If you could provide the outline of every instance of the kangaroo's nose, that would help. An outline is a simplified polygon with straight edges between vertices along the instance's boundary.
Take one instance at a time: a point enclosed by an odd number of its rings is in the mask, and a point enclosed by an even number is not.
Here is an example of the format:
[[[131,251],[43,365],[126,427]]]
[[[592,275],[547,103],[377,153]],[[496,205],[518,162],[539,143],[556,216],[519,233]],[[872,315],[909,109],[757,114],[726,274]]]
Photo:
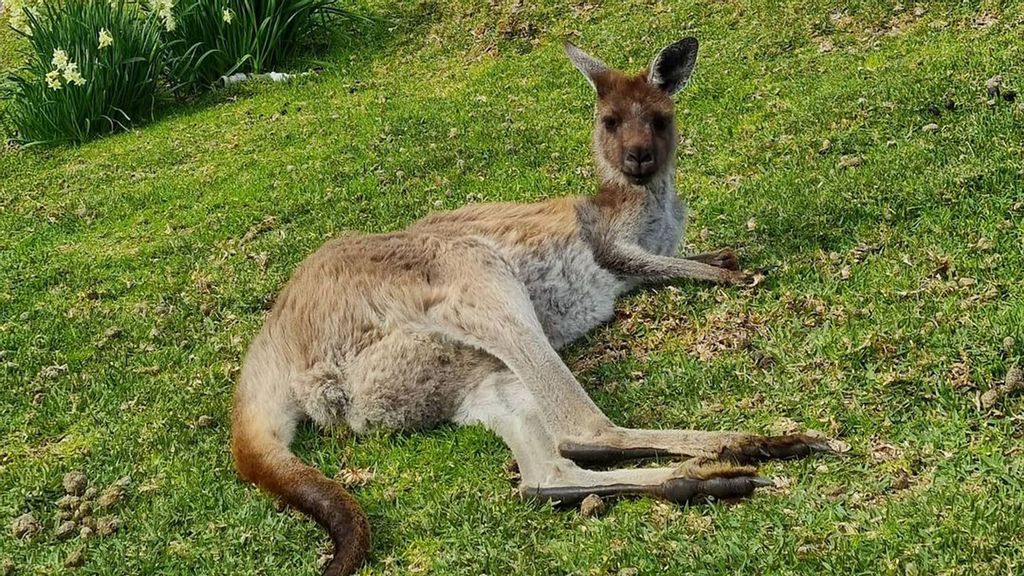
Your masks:
[[[624,163],[627,169],[632,172],[645,173],[653,168],[654,160],[652,150],[647,147],[632,147],[627,150]]]

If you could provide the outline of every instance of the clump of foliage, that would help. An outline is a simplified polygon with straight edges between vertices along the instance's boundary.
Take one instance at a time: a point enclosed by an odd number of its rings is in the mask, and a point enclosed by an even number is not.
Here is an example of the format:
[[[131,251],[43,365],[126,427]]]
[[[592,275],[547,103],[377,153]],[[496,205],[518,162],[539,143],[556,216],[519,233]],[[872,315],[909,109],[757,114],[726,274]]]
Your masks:
[[[164,64],[164,48],[160,38],[160,23],[155,15],[143,13],[123,0],[49,0],[30,7],[22,2],[9,8],[21,10],[19,15],[11,17],[16,30],[27,39],[28,61],[11,76],[4,95],[10,101],[6,110],[7,121],[13,125],[17,139],[27,144],[66,142],[81,142],[97,135],[116,131],[152,114]]]
[[[11,102],[6,106],[5,119],[19,141],[28,144],[82,141],[129,126],[152,113],[161,88],[180,95],[193,93],[234,72],[262,73],[294,54],[300,43],[319,30],[332,16],[354,17],[337,6],[337,0],[8,0],[9,25],[27,40],[27,63],[10,77],[0,95]]]
[[[348,14],[337,6],[336,0],[150,0],[150,8],[160,16],[170,56],[168,70],[175,92],[192,92],[222,77],[236,72],[257,73],[265,72],[293,54],[300,42],[323,25],[328,17]]]

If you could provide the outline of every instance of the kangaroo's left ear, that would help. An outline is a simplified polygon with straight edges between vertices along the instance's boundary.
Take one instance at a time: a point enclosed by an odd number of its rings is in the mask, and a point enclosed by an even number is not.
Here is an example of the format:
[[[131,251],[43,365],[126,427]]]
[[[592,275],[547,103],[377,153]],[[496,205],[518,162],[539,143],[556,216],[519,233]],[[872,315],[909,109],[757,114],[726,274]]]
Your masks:
[[[651,62],[647,82],[659,87],[669,95],[673,95],[683,88],[688,81],[695,66],[698,47],[697,38],[687,37],[672,44],[661,50]]]
[[[564,48],[566,54],[572,63],[585,77],[590,84],[596,89],[598,89],[598,82],[600,78],[608,72],[609,68],[605,63],[598,59],[591,56],[568,41],[565,41]]]

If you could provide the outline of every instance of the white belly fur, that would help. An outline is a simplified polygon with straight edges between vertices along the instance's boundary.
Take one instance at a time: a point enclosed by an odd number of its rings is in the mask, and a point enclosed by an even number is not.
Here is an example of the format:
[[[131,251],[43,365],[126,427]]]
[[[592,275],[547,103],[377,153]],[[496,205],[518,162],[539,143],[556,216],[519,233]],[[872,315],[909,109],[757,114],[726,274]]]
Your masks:
[[[543,259],[524,251],[510,256],[519,269],[519,277],[526,285],[538,317],[552,345],[558,349],[613,318],[615,299],[629,288],[627,284],[597,264],[589,247],[581,242],[574,242],[553,256],[549,253]]]

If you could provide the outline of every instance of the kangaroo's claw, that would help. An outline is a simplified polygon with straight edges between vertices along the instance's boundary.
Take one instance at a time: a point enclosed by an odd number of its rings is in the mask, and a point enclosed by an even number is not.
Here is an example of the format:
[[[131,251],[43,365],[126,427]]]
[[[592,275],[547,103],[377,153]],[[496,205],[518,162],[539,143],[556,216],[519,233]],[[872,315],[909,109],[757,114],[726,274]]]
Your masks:
[[[835,453],[826,440],[801,434],[793,434],[778,436],[752,436],[749,440],[743,441],[727,447],[722,451],[720,458],[742,463],[756,462],[775,459],[783,460],[801,458],[818,454]]]

